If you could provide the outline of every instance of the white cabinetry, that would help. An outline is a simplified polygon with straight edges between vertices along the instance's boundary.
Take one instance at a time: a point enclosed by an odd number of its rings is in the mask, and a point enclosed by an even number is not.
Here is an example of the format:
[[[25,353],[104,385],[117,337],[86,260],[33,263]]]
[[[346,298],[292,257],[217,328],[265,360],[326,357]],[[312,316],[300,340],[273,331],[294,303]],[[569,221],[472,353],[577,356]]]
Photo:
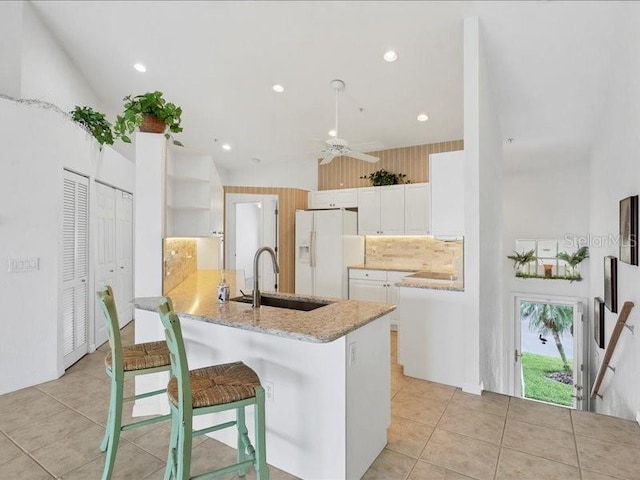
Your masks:
[[[398,332],[398,362],[403,365],[405,375],[454,386],[462,387],[464,375],[464,309],[463,292],[448,291],[418,288],[400,287],[398,307],[396,311],[401,327]]]
[[[191,155],[171,149],[167,153],[166,216],[166,236],[173,237],[182,237],[205,236],[222,233],[222,219],[223,191],[219,176],[211,157],[199,155]]]
[[[429,161],[431,192],[431,234],[438,236],[459,236],[464,235],[464,151],[456,151],[429,155]]]
[[[397,305],[399,297],[399,287],[394,285],[412,272],[405,272],[374,270],[349,269],[349,299],[387,303]],[[398,324],[398,318],[394,311],[390,313],[391,323],[393,329],[397,328]]]
[[[408,184],[404,186],[404,233],[407,235],[427,235],[431,233],[430,183],[418,183],[416,184]]]
[[[400,235],[404,234],[404,212],[405,206],[404,185],[391,185],[393,186],[371,187],[357,189],[358,195],[358,234],[363,235]]]
[[[357,189],[353,188],[351,189],[342,189],[317,191],[309,192],[309,208],[312,209],[349,208],[356,208],[358,205],[358,200]]]

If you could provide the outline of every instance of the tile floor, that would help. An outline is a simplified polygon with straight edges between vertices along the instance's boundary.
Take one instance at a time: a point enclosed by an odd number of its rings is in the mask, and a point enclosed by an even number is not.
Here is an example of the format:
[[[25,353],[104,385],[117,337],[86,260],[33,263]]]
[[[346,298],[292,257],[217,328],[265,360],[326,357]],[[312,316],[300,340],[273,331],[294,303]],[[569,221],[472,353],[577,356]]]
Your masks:
[[[511,480],[580,479],[585,480],[640,479],[640,427],[634,422],[583,412],[578,412],[487,392],[480,397],[466,394],[455,388],[405,377],[397,364],[396,337],[392,334],[392,422],[387,446],[364,476],[366,480],[507,479]],[[103,433],[109,389],[103,366],[106,345],[83,358],[60,379],[0,397],[0,479],[64,479],[91,480],[100,478],[104,459],[98,448]],[[169,432],[167,423],[125,432],[119,449],[114,480],[162,480]],[[194,472],[233,462],[236,451],[212,439],[200,437],[194,447]],[[290,475],[272,467],[272,480],[294,479]],[[133,324],[123,329],[123,342],[133,342]],[[130,418],[130,407],[124,414]],[[235,479],[234,474],[222,478]]]

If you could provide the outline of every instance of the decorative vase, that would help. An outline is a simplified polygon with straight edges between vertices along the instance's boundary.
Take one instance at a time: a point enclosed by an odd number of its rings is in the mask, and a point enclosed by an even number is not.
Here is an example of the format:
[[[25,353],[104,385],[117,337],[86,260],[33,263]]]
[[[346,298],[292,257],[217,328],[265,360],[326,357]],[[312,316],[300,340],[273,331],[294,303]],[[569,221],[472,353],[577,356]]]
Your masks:
[[[153,133],[164,133],[166,126],[165,122],[156,116],[152,114],[144,114],[143,117],[142,122],[139,128],[140,132]]]
[[[552,273],[553,265],[548,264],[544,264],[544,276],[547,277],[552,277]]]

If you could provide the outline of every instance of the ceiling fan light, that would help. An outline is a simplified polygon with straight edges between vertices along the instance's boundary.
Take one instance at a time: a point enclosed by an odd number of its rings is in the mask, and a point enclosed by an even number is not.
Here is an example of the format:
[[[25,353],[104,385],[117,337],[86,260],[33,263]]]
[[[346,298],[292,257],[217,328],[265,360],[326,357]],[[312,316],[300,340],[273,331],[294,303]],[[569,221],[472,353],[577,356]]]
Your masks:
[[[421,122],[424,122],[428,120],[429,118],[429,116],[428,115],[424,113],[420,113],[417,117],[417,120]]]
[[[336,137],[337,136],[337,132],[333,129],[328,132],[328,135],[332,137]]]
[[[392,50],[389,50],[385,52],[383,56],[384,60],[388,62],[393,62],[397,60],[398,56],[397,52],[396,52]]]

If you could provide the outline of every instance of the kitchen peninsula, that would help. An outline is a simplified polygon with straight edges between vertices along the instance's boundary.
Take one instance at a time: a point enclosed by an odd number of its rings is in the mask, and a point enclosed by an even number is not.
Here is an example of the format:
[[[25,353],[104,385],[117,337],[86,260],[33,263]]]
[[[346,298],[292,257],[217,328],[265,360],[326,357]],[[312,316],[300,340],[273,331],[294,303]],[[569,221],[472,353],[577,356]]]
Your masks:
[[[265,306],[255,309],[249,304],[232,301],[226,304],[215,303],[215,282],[198,282],[196,278],[184,282],[169,292],[181,321],[190,368],[241,360],[257,372],[266,391],[267,460],[270,464],[304,479],[343,479],[360,478],[385,446],[390,418],[389,313],[395,309],[393,305],[369,302],[312,297],[302,298],[323,304],[310,312]],[[156,313],[159,299],[155,297],[136,298],[136,341],[145,341],[163,338],[161,323]],[[215,438],[231,446],[236,446],[235,430],[229,429],[215,434]],[[281,299],[302,299],[296,295],[277,293],[267,295]],[[217,420],[224,421],[232,418],[220,415]],[[247,422],[253,421],[249,411]]]

